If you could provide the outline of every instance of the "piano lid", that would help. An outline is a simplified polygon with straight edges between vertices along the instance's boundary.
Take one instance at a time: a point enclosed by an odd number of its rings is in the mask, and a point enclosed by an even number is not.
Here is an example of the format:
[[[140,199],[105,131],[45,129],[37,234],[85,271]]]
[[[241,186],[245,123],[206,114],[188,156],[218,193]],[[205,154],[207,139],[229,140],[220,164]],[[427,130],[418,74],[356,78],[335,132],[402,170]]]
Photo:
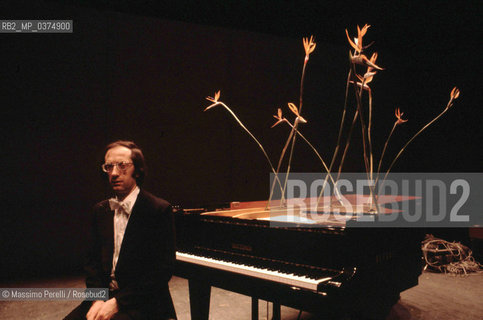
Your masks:
[[[353,220],[358,216],[366,214],[377,214],[371,207],[370,203],[372,199],[367,195],[347,194],[343,196],[342,203],[338,201],[333,197],[323,197],[319,203],[317,198],[293,199],[287,199],[284,206],[280,206],[280,200],[272,200],[269,207],[267,201],[235,202],[230,202],[230,208],[219,210],[200,213],[204,216],[229,217],[239,219],[266,221],[271,223],[292,224],[299,226],[303,225],[309,227],[319,226],[328,227],[345,227],[348,220]],[[416,197],[404,196],[384,196],[378,197],[378,202],[380,210],[379,214],[389,214],[402,211],[389,208],[384,208],[385,204],[417,199]]]
[[[229,209],[225,209],[213,211],[208,211],[201,214],[202,216],[225,217],[229,217],[237,219],[250,220],[254,220],[280,223],[284,224],[302,226],[318,225],[331,226],[345,226],[345,221],[331,221],[328,214],[314,213],[310,212],[312,207],[304,205],[297,205],[294,201],[290,200],[287,202],[287,206],[281,207],[279,199],[276,201],[271,201],[271,206],[267,207],[267,201],[237,202],[232,202]],[[311,199],[305,199],[306,202]]]

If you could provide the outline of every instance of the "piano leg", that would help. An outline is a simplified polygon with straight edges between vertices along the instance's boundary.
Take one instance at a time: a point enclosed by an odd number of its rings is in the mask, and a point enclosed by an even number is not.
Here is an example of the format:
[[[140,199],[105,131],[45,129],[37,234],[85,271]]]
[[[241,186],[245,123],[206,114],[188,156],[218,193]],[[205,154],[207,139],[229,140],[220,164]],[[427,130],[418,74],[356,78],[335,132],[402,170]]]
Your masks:
[[[252,302],[251,305],[252,305],[251,309],[252,309],[251,313],[252,315],[252,320],[258,320],[259,305],[259,301],[258,298],[252,296],[251,298]],[[273,302],[272,304],[273,309],[272,314],[272,320],[281,320],[281,307],[280,303]]]
[[[211,291],[211,286],[207,282],[196,280],[189,279],[188,283],[189,287],[190,311],[192,320],[208,320],[209,318],[210,297]]]
[[[273,302],[273,315],[272,320],[281,320],[281,307],[280,303],[276,302]]]
[[[258,320],[259,305],[258,298],[252,296],[251,299],[252,300],[251,305],[252,306],[251,310],[252,320]]]

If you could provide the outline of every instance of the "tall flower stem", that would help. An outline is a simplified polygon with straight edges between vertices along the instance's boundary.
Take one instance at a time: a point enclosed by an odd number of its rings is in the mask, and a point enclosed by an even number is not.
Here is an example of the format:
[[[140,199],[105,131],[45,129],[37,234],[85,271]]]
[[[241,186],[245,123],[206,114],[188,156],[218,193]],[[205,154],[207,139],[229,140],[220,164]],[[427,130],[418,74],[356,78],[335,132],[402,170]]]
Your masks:
[[[298,122],[298,117],[297,118],[294,123],[293,130],[295,134],[293,134],[290,150],[286,174],[282,192],[282,199],[284,199],[285,192],[289,174],[291,169],[291,164],[293,156],[293,153],[297,135],[297,129],[299,121]],[[305,47],[306,53],[304,61],[300,83],[299,106],[298,112],[297,116],[301,114],[303,103],[303,93],[305,73],[306,68],[310,53],[315,47],[315,43],[313,49],[309,50],[307,46]],[[312,43],[312,37],[309,42]],[[305,39],[304,44],[305,46]]]
[[[313,35],[309,38],[303,38],[303,43],[305,52],[305,56],[304,61],[300,83],[300,87],[299,106],[298,110],[292,103],[288,103],[291,110],[296,116],[291,132],[283,149],[277,168],[277,175],[289,144],[291,139],[292,141],[291,148],[288,163],[287,170],[281,196],[281,204],[283,205],[284,201],[286,186],[288,178],[290,171],[294,147],[296,140],[297,132],[297,128],[300,121],[306,122],[300,115],[302,109],[303,97],[303,84],[305,75],[305,71],[307,63],[309,59],[310,54],[315,50],[316,44],[313,40]],[[273,190],[273,185],[271,188],[269,203],[272,196]]]
[[[362,85],[360,90],[358,90],[357,85],[357,78],[354,77],[353,86],[354,90],[354,94],[356,98],[356,102],[357,108],[359,114],[359,118],[361,123],[362,136],[363,146],[363,155],[366,171],[368,174],[369,170],[369,165],[367,153],[366,132],[366,126],[364,121],[362,105],[361,97],[363,88],[362,89]],[[351,66],[353,71],[354,76],[356,73],[355,68],[355,64],[351,62]]]
[[[352,75],[352,70],[350,69],[348,73],[346,84],[345,95],[344,105],[341,120],[340,122],[338,135],[336,147],[333,154],[329,168],[331,169],[334,163],[337,156],[340,145],[343,129],[345,118],[347,111],[348,92],[350,83],[351,73]]]
[[[363,147],[364,160],[365,164],[367,177],[369,182],[372,182],[369,163],[366,139],[367,137],[367,129],[365,125],[363,114],[362,103],[362,94],[364,86],[363,82],[359,91],[357,85],[357,80],[355,76],[354,77],[354,91],[356,98],[357,109],[358,111],[361,124],[362,135]],[[374,193],[374,185],[370,184],[369,186],[370,192],[370,197],[374,203],[377,213],[380,211],[377,204],[377,200]],[[355,65],[351,60],[352,71],[353,69],[353,74],[356,75]]]
[[[371,138],[372,118],[372,94],[370,90],[368,92],[368,97],[369,113],[367,133],[368,137],[369,153],[370,157],[369,161],[370,175],[370,181],[373,181],[373,157],[372,142]],[[363,87],[364,87],[364,82],[361,89],[361,92]]]
[[[358,116],[358,110],[355,110],[355,111],[351,125],[350,129],[349,130],[347,138],[346,143],[344,150],[338,169],[337,178],[336,176],[336,181],[339,180],[343,165],[345,161],[346,156],[349,148],[352,136],[353,130],[355,126]]]
[[[374,75],[373,69],[380,70],[384,69],[375,64],[375,60],[377,59],[377,53],[374,53],[369,60],[362,52],[366,47],[363,46],[363,38],[370,26],[366,24],[363,28],[357,27],[358,36],[352,41],[346,28],[346,35],[350,45],[355,50],[353,55],[349,51],[350,63],[352,68],[353,74],[354,93],[356,98],[357,108],[361,124],[363,147],[363,154],[366,171],[371,197],[371,208],[374,204],[377,214],[379,211],[377,200],[374,193],[375,187],[373,177],[373,157],[371,136],[372,118],[372,98],[370,89],[367,85],[367,83],[371,82]],[[362,94],[366,87],[369,92],[369,106],[368,125],[366,128],[364,117],[362,102]],[[362,78],[357,74],[355,64],[358,64],[367,66],[367,71]],[[361,79],[361,83],[358,83],[356,78]],[[360,91],[357,90],[358,85],[360,85]]]
[[[336,146],[334,150],[328,170],[327,170],[329,174],[331,173],[332,169],[333,166],[337,157],[340,146],[342,134],[346,116],[347,110],[348,93],[350,82],[351,74],[352,70],[350,68],[349,70],[346,83],[344,105],[341,120],[340,122],[338,136]],[[318,199],[318,203],[320,203],[320,201],[324,192],[327,181],[328,176],[326,176],[323,186],[320,193],[319,194]],[[336,186],[331,176],[331,180],[333,181],[334,187],[334,193],[336,188]],[[335,181],[339,180],[337,178]]]
[[[408,121],[403,119],[402,118],[403,113],[401,113],[399,108],[398,107],[395,111],[395,115],[397,119],[394,124],[387,138],[382,152],[377,170],[376,182],[376,186],[379,179],[381,165],[390,139],[397,125],[402,124]]]
[[[350,144],[352,136],[353,130],[357,121],[358,115],[358,110],[355,110],[355,111],[351,125],[348,134],[343,154],[342,155],[341,160],[339,164],[337,175],[335,181],[338,181],[340,177],[342,169]],[[334,184],[334,189],[337,190],[335,183]],[[320,202],[320,198],[319,196],[319,200]],[[342,204],[341,201],[340,204]]]
[[[293,134],[291,146],[289,156],[288,162],[286,175],[285,176],[285,180],[283,185],[282,194],[282,199],[284,199],[284,197],[288,180],[288,178],[291,168],[291,163],[293,155],[294,146],[296,141],[296,137],[298,132],[297,128],[298,126],[298,121],[296,120],[293,127],[293,129],[292,131],[296,134]]]
[[[292,129],[282,151],[281,156],[280,156],[276,171],[277,177],[284,157],[289,144],[293,135],[295,131],[295,127],[293,126],[287,121],[287,123],[289,123],[292,128]],[[267,205],[270,203],[272,198],[275,184],[275,179],[272,184],[272,185],[269,198]],[[284,189],[281,188],[282,193],[281,196],[281,201],[280,205],[284,206]],[[280,180],[279,183],[280,185]]]
[[[371,135],[372,119],[372,93],[370,89],[369,88],[368,95],[368,110],[369,108],[368,121],[367,134],[369,153],[369,181],[372,182],[374,181],[373,176],[373,155]],[[379,212],[378,207],[376,202],[377,198],[374,191],[375,191],[375,185],[369,187],[371,191],[371,197],[370,199],[375,203],[376,211]],[[362,94],[365,84],[365,79],[362,83],[360,91],[362,96]]]
[[[397,121],[396,121],[393,126],[387,138],[382,151],[378,166],[377,170],[376,181],[377,182],[379,178],[380,170],[385,153],[389,142],[392,135],[397,125]]]

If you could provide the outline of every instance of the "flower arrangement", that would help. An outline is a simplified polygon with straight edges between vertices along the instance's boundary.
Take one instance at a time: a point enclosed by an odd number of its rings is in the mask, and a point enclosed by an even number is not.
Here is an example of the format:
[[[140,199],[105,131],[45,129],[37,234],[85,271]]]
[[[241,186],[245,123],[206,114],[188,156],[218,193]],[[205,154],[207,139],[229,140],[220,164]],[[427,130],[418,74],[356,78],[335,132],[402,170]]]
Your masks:
[[[373,91],[370,84],[378,72],[385,70],[376,64],[378,55],[376,51],[368,58],[365,53],[372,44],[364,46],[363,40],[370,26],[366,24],[361,28],[357,25],[357,37],[351,38],[345,29],[348,42],[351,48],[349,52],[349,68],[346,85],[345,98],[336,145],[328,166],[321,155],[299,130],[299,125],[308,123],[302,115],[304,81],[306,69],[310,56],[314,51],[316,47],[313,36],[309,38],[303,38],[303,43],[305,54],[300,83],[299,101],[298,106],[290,101],[287,105],[294,118],[292,122],[283,116],[282,109],[278,108],[277,113],[274,117],[277,121],[273,124],[272,128],[282,123],[286,124],[291,128],[275,169],[267,153],[262,145],[228,106],[220,100],[220,91],[216,92],[214,96],[205,98],[213,103],[204,109],[206,111],[216,106],[223,106],[258,145],[268,162],[275,178],[271,187],[270,195],[266,209],[268,209],[276,184],[280,189],[282,197],[280,204],[282,207],[286,203],[284,197],[293,157],[295,143],[298,136],[313,150],[327,174],[319,196],[319,204],[328,181],[333,185],[335,199],[340,200],[339,192],[336,186],[341,174],[356,123],[359,121],[362,135],[363,157],[367,178],[370,183],[370,196],[365,211],[379,213],[379,207],[377,201],[377,192],[383,184],[394,165],[411,142],[432,124],[445,114],[453,105],[455,100],[459,97],[460,92],[455,86],[451,91],[449,100],[443,111],[425,125],[410,138],[393,159],[380,182],[381,169],[383,161],[389,142],[397,127],[407,122],[399,108],[394,109],[396,119],[387,137],[380,156],[376,171],[374,171],[374,151],[372,140],[373,107],[372,102]],[[345,130],[350,88],[352,88],[355,102],[354,115],[349,125],[349,130]],[[288,150],[286,173],[282,182],[279,176],[283,161],[287,155]],[[333,172],[342,145],[344,145],[343,152],[337,167],[337,173]],[[348,134],[343,138],[344,131]]]

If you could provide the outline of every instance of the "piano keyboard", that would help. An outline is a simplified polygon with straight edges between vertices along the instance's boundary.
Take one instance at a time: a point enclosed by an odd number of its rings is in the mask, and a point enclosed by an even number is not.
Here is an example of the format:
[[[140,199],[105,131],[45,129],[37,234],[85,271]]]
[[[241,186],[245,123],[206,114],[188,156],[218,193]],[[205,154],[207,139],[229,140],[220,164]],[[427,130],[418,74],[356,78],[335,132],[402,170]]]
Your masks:
[[[310,290],[317,291],[319,284],[330,281],[333,277],[326,277],[312,276],[290,273],[285,273],[281,271],[267,268],[262,268],[250,265],[240,264],[228,261],[181,252],[176,252],[176,258],[177,260],[204,266],[249,276],[293,286]]]

